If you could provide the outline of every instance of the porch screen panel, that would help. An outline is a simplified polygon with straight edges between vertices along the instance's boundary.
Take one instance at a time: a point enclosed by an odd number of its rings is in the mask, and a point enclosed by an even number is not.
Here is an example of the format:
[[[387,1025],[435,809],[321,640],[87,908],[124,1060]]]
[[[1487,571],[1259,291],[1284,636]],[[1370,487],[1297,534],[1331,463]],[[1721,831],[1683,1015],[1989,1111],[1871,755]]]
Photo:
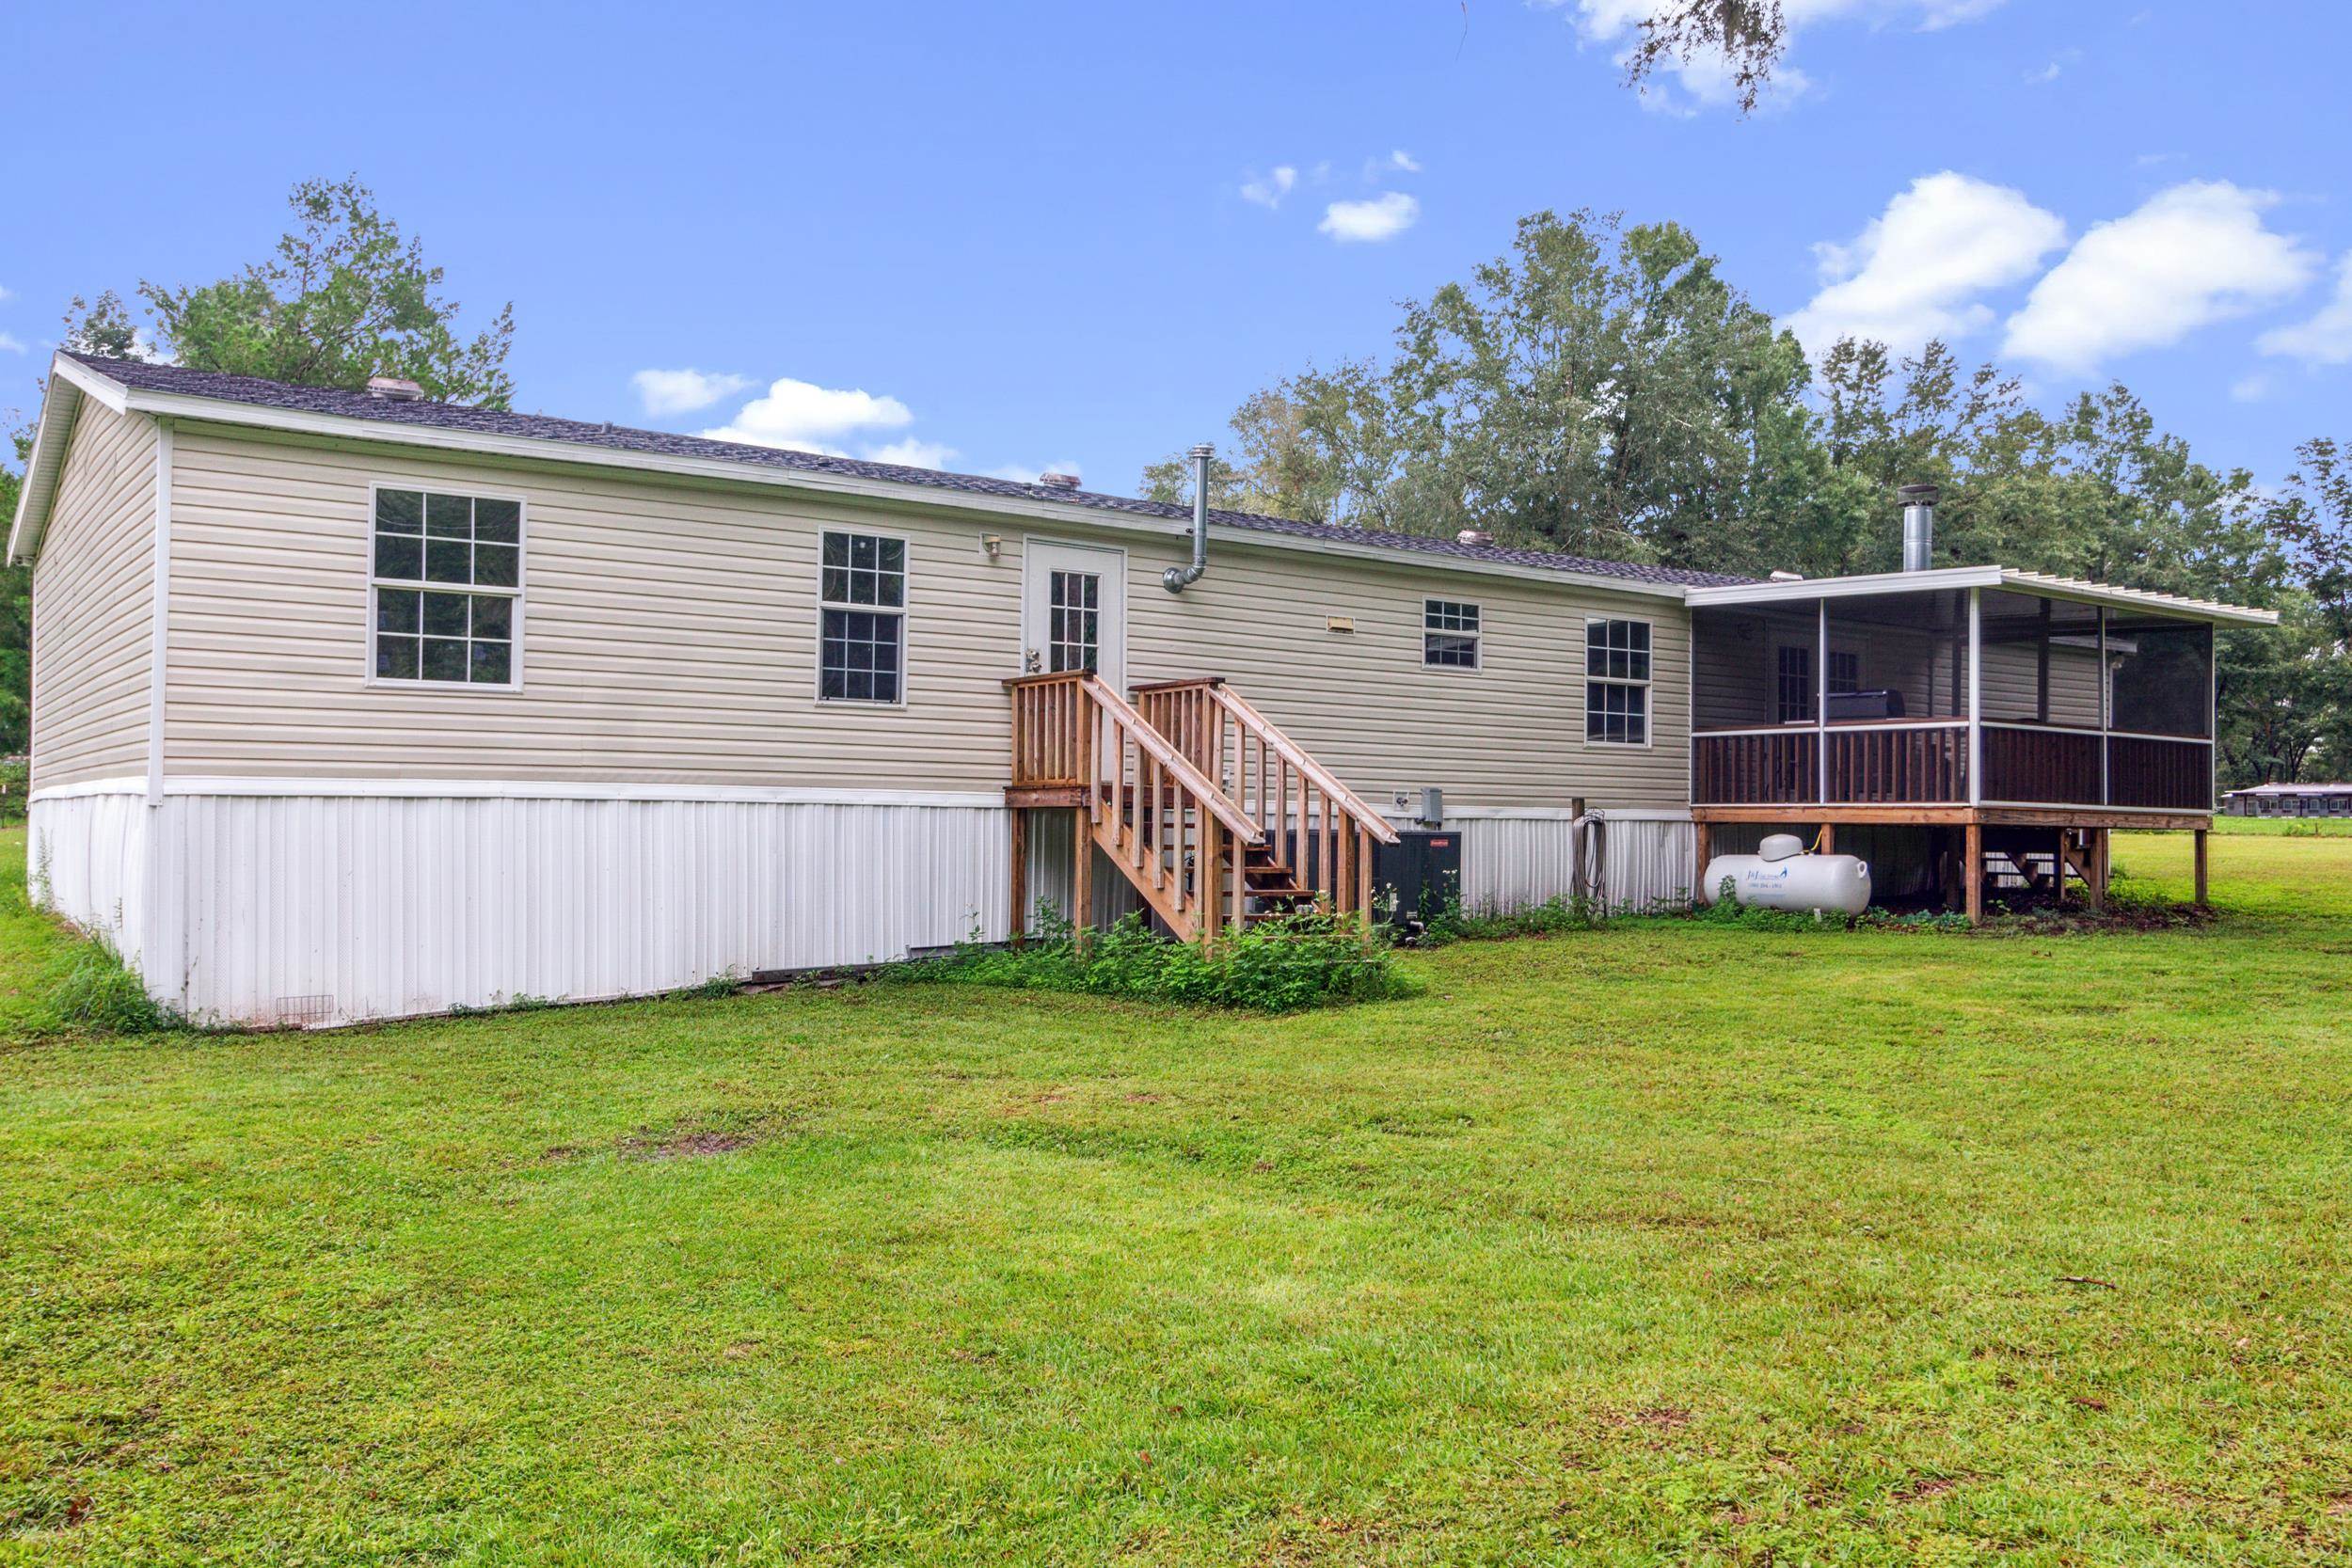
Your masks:
[[[1850,699],[1831,703],[1829,721],[1924,721],[1963,720],[1968,716],[1968,611],[1965,593],[1943,591],[1834,598],[1827,601],[1828,661],[1826,686],[1832,696]]]
[[[1984,718],[1989,721],[2074,729],[2097,729],[2100,724],[2099,667],[2099,612],[2094,607],[1995,589],[1982,594]]]
[[[2107,617],[2107,651],[2114,731],[2155,736],[2209,738],[2214,630],[2209,625],[2170,621],[2112,610]]]

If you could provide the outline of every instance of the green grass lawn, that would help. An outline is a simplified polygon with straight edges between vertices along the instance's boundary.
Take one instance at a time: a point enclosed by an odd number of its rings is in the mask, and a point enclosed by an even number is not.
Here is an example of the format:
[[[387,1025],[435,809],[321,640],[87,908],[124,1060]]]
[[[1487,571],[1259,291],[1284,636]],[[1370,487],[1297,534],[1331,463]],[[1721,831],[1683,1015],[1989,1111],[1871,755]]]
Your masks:
[[[2217,833],[2215,927],[2115,936],[1766,935],[1661,922],[1409,957],[1422,998],[1280,1021],[964,988],[897,986],[548,1011],[310,1036],[48,1039],[0,1050],[0,1563],[1734,1562],[2321,1563],[2352,1547],[2352,839]],[[0,909],[0,1008],[55,960],[56,939],[19,906]],[[2116,857],[2135,881],[2185,884],[2186,841],[2127,838]]]

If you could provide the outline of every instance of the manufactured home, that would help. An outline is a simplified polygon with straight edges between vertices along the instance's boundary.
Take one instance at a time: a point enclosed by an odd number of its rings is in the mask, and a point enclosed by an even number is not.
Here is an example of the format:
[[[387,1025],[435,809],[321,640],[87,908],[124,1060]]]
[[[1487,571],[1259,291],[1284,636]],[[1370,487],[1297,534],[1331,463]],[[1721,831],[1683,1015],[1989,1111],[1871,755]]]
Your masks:
[[[2224,799],[2224,811],[2230,816],[2291,817],[2352,816],[2352,784],[2279,784],[2272,783],[2232,791]]]
[[[526,995],[583,999],[655,992],[717,976],[855,964],[1018,931],[1041,902],[1103,921],[1133,909],[1196,938],[1309,900],[1355,915],[1380,904],[1379,857],[1410,828],[1458,842],[1462,899],[1503,908],[1586,891],[1620,907],[1687,901],[1705,856],[1789,825],[1870,856],[1883,894],[1979,905],[1989,878],[2104,880],[2114,828],[2184,829],[2202,838],[2211,812],[2216,628],[2270,623],[2265,612],[1988,566],[1930,567],[1928,499],[1915,497],[1913,569],[1882,577],[1767,581],[1252,515],[424,401],[403,383],[354,393],[64,354],[55,359],[8,554],[34,564],[30,880],[35,897],[115,943],[158,998],[202,1019],[315,1024],[421,1013]]]

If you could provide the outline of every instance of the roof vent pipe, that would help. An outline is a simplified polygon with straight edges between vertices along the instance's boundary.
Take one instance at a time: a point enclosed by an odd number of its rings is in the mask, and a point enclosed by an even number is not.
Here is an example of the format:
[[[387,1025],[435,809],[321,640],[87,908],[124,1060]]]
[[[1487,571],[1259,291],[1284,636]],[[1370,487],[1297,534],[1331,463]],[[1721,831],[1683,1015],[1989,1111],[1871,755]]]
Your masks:
[[[1931,483],[1901,485],[1897,492],[1902,502],[1902,568],[1906,573],[1930,570],[1932,564],[1934,507],[1939,498],[1939,488]]]
[[[1179,594],[1205,574],[1207,562],[1207,539],[1211,461],[1214,455],[1213,445],[1202,443],[1193,447],[1189,452],[1194,464],[1192,555],[1189,566],[1170,566],[1164,571],[1162,584],[1169,594]]]

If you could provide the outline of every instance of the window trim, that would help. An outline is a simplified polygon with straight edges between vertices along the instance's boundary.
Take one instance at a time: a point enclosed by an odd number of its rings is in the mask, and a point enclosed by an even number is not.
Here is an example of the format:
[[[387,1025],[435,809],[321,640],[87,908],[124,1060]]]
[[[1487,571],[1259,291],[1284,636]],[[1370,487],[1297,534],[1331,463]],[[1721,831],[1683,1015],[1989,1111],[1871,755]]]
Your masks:
[[[1655,699],[1657,649],[1656,622],[1646,617],[1618,614],[1589,614],[1584,617],[1585,639],[1578,649],[1581,682],[1581,705],[1585,721],[1580,734],[1584,747],[1622,751],[1647,751],[1655,749],[1659,714]],[[1643,626],[1646,632],[1649,674],[1641,680],[1591,674],[1589,667],[1590,629],[1595,624],[1624,623]],[[1639,742],[1592,737],[1590,731],[1592,709],[1590,687],[1600,684],[1644,689],[1644,738]]]
[[[840,524],[820,524],[817,531],[817,548],[813,558],[815,612],[812,628],[811,703],[825,710],[891,710],[908,707],[912,675],[910,665],[911,614],[914,601],[914,554],[911,536],[876,528]],[[825,613],[829,610],[894,614],[899,618],[899,667],[898,696],[891,702],[869,698],[826,697],[823,693]],[[863,535],[899,543],[902,551],[901,603],[896,608],[830,600],[824,596],[824,544],[828,535]]]
[[[405,692],[513,694],[524,690],[528,578],[530,560],[531,502],[526,495],[450,483],[444,480],[379,478],[369,481],[364,530],[365,554],[363,607],[366,631],[363,650],[362,687],[370,689]],[[374,570],[377,496],[382,489],[410,490],[515,503],[518,508],[516,584],[511,589],[467,584],[463,593],[510,597],[513,606],[509,680],[506,684],[383,677],[376,675],[377,612],[376,596],[379,587],[450,592],[457,585],[379,578]]]
[[[1420,667],[1424,671],[1441,672],[1450,674],[1479,674],[1484,671],[1484,642],[1487,627],[1483,601],[1425,595],[1423,599]],[[1441,604],[1472,610],[1478,618],[1478,629],[1467,635],[1470,638],[1472,657],[1469,665],[1433,662],[1429,657],[1429,638],[1434,633],[1428,623],[1431,607]],[[1438,630],[1435,634],[1457,636],[1466,634]]]

